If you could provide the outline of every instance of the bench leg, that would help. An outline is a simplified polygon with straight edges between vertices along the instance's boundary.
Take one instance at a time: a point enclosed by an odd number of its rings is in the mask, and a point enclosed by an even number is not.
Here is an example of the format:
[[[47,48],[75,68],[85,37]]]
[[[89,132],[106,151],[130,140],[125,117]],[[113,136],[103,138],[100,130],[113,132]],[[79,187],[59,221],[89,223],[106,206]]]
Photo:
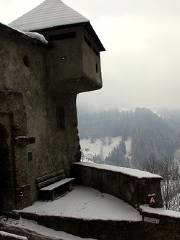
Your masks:
[[[52,191],[51,196],[51,200],[54,201],[55,197],[55,191]]]
[[[72,183],[69,183],[68,189],[70,192],[73,188],[72,187]]]

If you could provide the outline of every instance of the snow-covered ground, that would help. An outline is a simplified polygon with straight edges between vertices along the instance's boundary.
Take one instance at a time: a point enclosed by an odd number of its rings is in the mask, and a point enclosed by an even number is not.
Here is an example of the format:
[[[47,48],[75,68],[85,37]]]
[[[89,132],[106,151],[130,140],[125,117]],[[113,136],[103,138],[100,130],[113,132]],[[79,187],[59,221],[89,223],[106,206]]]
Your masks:
[[[119,145],[122,138],[123,137],[120,136],[116,137],[107,137],[94,139],[88,138],[82,139],[80,140],[81,148],[83,154],[82,161],[87,162],[92,162],[94,157],[99,155],[101,158],[101,159],[105,160],[106,157]],[[129,138],[125,141],[126,147],[126,158],[131,158],[131,148],[132,140],[133,139]]]
[[[76,186],[73,190],[64,196],[54,201],[45,202],[39,201],[35,202],[32,206],[24,209],[23,212],[34,213],[42,215],[46,215],[68,217],[77,218],[91,220],[93,219],[98,220],[103,220],[126,221],[141,221],[142,218],[139,212],[131,206],[123,201],[117,198],[107,194],[103,193],[91,188],[82,186]]]

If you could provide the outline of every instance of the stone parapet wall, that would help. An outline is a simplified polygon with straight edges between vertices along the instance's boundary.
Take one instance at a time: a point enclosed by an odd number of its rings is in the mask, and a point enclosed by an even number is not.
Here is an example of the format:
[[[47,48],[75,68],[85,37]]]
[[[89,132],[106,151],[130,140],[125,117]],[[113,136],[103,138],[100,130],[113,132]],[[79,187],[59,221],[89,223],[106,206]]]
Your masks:
[[[147,203],[147,199],[149,194],[156,194],[157,198],[156,199],[156,206],[161,208],[163,204],[162,199],[160,185],[161,177],[157,175],[151,175],[150,173],[145,177],[146,174],[142,174],[138,177],[137,173],[134,176],[131,174],[120,172],[119,169],[123,170],[123,168],[118,168],[117,166],[117,171],[112,169],[110,165],[109,167],[98,164],[80,163],[76,163],[73,165],[72,172],[73,176],[77,179],[78,183],[91,187],[95,188],[103,192],[110,194],[119,198],[129,203],[133,206],[137,208],[141,205]],[[138,171],[141,173],[145,173],[146,172]],[[127,171],[127,167],[125,170]],[[129,171],[132,172],[132,170]],[[139,172],[135,170],[137,172]]]
[[[91,238],[101,240],[180,240],[180,221],[172,221],[172,219],[169,221],[161,221],[157,224],[143,221],[137,222],[123,221],[101,220],[85,219],[65,217],[40,215],[25,213],[21,213],[22,217],[27,219],[36,221],[39,224],[53,229],[57,231],[64,231],[69,233],[75,235],[85,238]]]

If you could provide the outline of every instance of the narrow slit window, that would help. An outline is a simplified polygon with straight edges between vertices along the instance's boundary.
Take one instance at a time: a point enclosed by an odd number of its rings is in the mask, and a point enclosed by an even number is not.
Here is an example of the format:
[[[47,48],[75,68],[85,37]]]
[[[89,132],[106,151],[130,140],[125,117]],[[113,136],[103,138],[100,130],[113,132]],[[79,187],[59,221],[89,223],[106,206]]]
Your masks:
[[[65,130],[65,111],[63,107],[58,107],[57,110],[57,114],[56,112],[57,116],[57,125],[58,129],[63,130]]]
[[[33,160],[33,156],[32,152],[29,151],[28,154],[28,160],[29,162]]]

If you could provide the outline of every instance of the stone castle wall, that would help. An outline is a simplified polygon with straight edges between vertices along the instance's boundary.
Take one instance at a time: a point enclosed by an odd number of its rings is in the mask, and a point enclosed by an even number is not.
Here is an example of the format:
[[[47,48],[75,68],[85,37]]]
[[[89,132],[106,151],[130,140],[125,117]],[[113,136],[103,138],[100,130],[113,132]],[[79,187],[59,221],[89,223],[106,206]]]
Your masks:
[[[28,176],[32,191],[32,200],[35,200],[37,196],[35,181],[36,177],[63,169],[68,174],[72,162],[76,161],[79,157],[79,142],[77,128],[76,103],[76,94],[66,93],[62,91],[58,96],[49,96],[48,82],[49,82],[47,61],[48,55],[48,50],[47,46],[40,43],[39,41],[31,39],[23,34],[13,30],[3,25],[0,25],[0,54],[1,58],[0,71],[0,90],[3,91],[9,90],[16,91],[23,94],[23,103],[25,107],[25,111],[27,116],[27,135],[30,136],[35,137],[36,141],[35,144],[27,145],[27,152],[25,160],[27,162]],[[28,160],[28,151],[31,157]]]

